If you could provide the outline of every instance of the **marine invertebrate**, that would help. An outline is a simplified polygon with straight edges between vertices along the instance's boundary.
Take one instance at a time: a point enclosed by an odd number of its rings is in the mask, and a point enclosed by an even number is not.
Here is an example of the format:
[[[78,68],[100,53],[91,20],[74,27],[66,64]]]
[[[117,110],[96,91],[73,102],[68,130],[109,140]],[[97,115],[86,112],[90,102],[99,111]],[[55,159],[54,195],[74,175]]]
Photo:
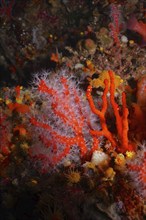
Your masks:
[[[146,147],[145,149],[146,144],[145,142],[142,144],[140,144],[140,148],[137,152],[136,156],[132,159],[128,161],[127,162],[128,173],[131,177],[132,181],[133,179],[132,183],[136,190],[139,194],[141,197],[146,199],[146,167]]]
[[[108,104],[107,100],[108,86],[108,81],[106,78],[104,82],[105,86],[105,87],[102,98],[103,102],[102,109],[98,110],[95,105],[91,94],[92,90],[92,85],[88,86],[87,93],[87,98],[89,102],[89,104],[93,113],[99,117],[101,125],[102,130],[90,130],[90,134],[97,136],[104,136],[110,141],[112,148],[113,149],[117,148],[117,150],[124,153],[127,151],[133,150],[133,146],[129,143],[128,136],[129,125],[128,124],[128,117],[129,111],[126,105],[126,96],[124,92],[122,94],[122,115],[120,115],[119,107],[115,100],[114,96],[115,92],[114,76],[112,71],[108,71],[110,78],[110,90],[109,88],[110,96],[110,100],[114,113],[116,121],[117,133],[117,135],[118,139],[115,138],[108,128],[105,115],[107,110]]]
[[[119,8],[116,4],[115,5],[114,3],[110,5],[111,11],[111,17],[112,21],[109,25],[109,26],[111,30],[111,34],[114,40],[114,43],[117,45],[115,46],[120,46],[120,42],[119,38],[120,30],[121,20],[120,22],[121,16],[121,14]]]
[[[15,0],[8,1],[10,2],[8,4],[6,0],[1,0],[0,5],[1,5],[0,10],[0,16],[8,16],[6,17],[11,18],[12,14],[12,10],[15,3]]]
[[[10,127],[7,121],[7,116],[1,113],[0,116],[0,140],[1,138],[0,143],[0,159],[2,159],[2,160],[6,157],[4,156],[8,156],[10,153],[11,152],[10,147]]]
[[[91,93],[93,88],[89,84],[86,94],[87,100],[84,96],[84,93],[78,89],[74,81],[66,75],[66,69],[60,76],[50,76],[50,82],[45,76],[40,79],[37,79],[37,88],[42,96],[42,115],[36,112],[33,116],[30,117],[30,123],[36,127],[36,132],[38,133],[38,137],[30,151],[30,155],[36,160],[40,161],[44,168],[53,167],[60,164],[66,157],[73,161],[78,161],[83,160],[97,150],[99,150],[99,137],[103,136],[108,139],[111,144],[110,150],[115,150],[121,153],[134,150],[128,139],[128,116],[129,112],[126,103],[126,96],[124,92],[122,95],[122,116],[119,107],[114,98],[115,90],[114,75],[112,71],[108,71],[110,78],[110,88],[109,88],[107,79],[104,81],[105,87],[102,98],[103,104],[102,109],[98,110],[95,106]],[[106,120],[106,113],[108,106],[108,101],[107,94],[109,89],[110,95],[110,100],[116,120],[117,134],[113,134],[109,129]],[[99,126],[98,120],[101,122]]]
[[[107,79],[108,79],[109,83],[109,87],[110,85],[110,79],[109,74],[107,70],[102,71],[99,75],[99,77],[90,81],[90,85],[94,88],[96,88],[100,87],[104,88],[105,86],[104,80]],[[113,71],[114,81],[115,89],[116,89],[120,86],[123,81],[120,76],[116,75]]]
[[[25,94],[23,94],[22,90],[21,92],[22,88],[21,86],[16,86],[14,89],[14,94],[13,94],[15,98],[15,101],[11,101],[13,100],[7,98],[6,101],[6,103],[8,107],[11,111],[13,111],[23,114],[28,113],[30,110],[31,102],[30,104],[29,102],[30,105],[26,104],[25,103],[26,100],[24,100],[30,98],[25,96],[28,96]]]
[[[146,110],[146,75],[144,74],[139,78],[137,82],[136,95],[136,102],[131,104],[131,113],[129,118],[130,120],[130,128],[131,132],[130,132],[137,140],[141,142],[141,141],[145,140],[146,136],[146,120],[145,116]],[[138,121],[139,123],[136,122]]]
[[[136,139],[137,141],[141,141],[145,140],[146,134],[146,124],[145,113],[142,109],[140,105],[136,103],[132,103],[131,107],[132,107],[129,119],[129,121],[130,135]],[[140,123],[137,123],[138,122]]]
[[[80,172],[76,170],[72,169],[70,169],[68,173],[65,174],[66,177],[68,181],[69,185],[76,184],[80,182],[81,178]]]
[[[101,151],[94,151],[92,155],[91,162],[93,164],[97,166],[99,165],[102,166],[108,165],[110,159],[108,155],[108,154],[105,153]]]
[[[137,103],[145,113],[146,111],[146,74],[142,75],[144,76],[141,76],[137,83],[137,93],[136,95],[137,99]]]
[[[121,203],[122,207],[117,207],[121,213],[125,215],[124,218],[127,217],[125,218],[133,220],[136,219],[143,219],[144,213],[144,209],[143,202],[144,202],[141,197],[141,196],[138,195],[134,189],[128,182],[124,180],[126,179],[120,176],[120,178],[116,179],[116,184],[114,184],[113,192],[114,198],[115,196],[115,201],[117,201],[117,206],[119,202]],[[123,187],[118,187],[121,186]],[[121,212],[120,210],[121,208]]]
[[[45,77],[38,80],[38,89],[40,94],[43,98],[43,103],[44,107],[42,111],[42,115],[40,117],[40,112],[34,116],[30,118],[31,124],[35,126],[38,133],[39,131],[39,139],[37,143],[31,148],[31,156],[38,159],[39,161],[43,161],[43,165],[45,169],[45,167],[54,166],[58,164],[65,158],[68,156],[71,160],[79,161],[96,150],[98,149],[98,141],[97,137],[93,135],[89,132],[91,128],[94,129],[99,127],[99,124],[94,122],[97,120],[91,110],[83,92],[77,88],[76,83],[67,75],[66,70],[61,72],[62,75],[56,76],[50,76],[50,80]]]
[[[128,29],[136,32],[142,36],[142,45],[144,45],[145,47],[146,41],[146,23],[145,23],[142,21],[138,21],[135,16],[131,16],[131,17],[128,22],[127,27]]]

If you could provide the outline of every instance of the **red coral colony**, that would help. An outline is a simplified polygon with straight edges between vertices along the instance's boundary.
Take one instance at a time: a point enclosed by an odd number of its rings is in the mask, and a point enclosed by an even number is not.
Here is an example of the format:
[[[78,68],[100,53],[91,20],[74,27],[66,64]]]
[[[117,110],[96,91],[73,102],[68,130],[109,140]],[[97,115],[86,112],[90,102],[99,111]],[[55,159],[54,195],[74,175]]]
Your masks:
[[[36,220],[54,219],[59,220],[144,220],[146,215],[145,205],[146,193],[146,76],[145,41],[145,6],[144,1],[78,1],[72,0],[63,1],[57,0],[51,1],[19,1],[0,1],[0,21],[1,25],[0,36],[1,41],[0,46],[1,55],[0,60],[1,71],[0,76],[0,202],[0,219],[5,220],[13,219]]]

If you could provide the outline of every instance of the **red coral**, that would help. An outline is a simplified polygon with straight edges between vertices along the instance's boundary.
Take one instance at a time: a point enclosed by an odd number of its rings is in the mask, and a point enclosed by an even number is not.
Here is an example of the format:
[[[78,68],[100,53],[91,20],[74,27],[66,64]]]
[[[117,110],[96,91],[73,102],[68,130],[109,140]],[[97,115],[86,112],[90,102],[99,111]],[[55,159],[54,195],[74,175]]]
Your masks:
[[[6,121],[6,117],[5,115],[1,115],[0,118],[0,154],[4,156],[8,156],[10,152],[9,145],[10,147],[9,134],[8,128],[9,128]]]
[[[128,121],[128,116],[129,112],[127,107],[126,106],[126,97],[124,92],[122,95],[122,115],[120,115],[120,112],[118,104],[115,102],[115,98],[114,97],[115,93],[114,76],[112,71],[109,71],[110,81],[110,100],[114,113],[116,121],[117,133],[117,135],[118,139],[114,137],[114,136],[109,130],[107,126],[105,114],[107,110],[108,105],[107,104],[108,83],[108,80],[105,80],[105,90],[104,90],[102,98],[103,102],[102,110],[98,110],[95,106],[92,96],[91,97],[92,87],[90,86],[88,87],[87,92],[87,98],[89,102],[91,109],[95,115],[96,114],[100,119],[100,121],[102,130],[98,131],[94,130],[89,131],[92,132],[90,133],[96,136],[105,136],[111,143],[113,149],[115,149],[115,148],[120,152],[124,153],[127,151],[129,151],[134,150],[132,145],[129,143],[128,138],[128,132],[129,128]]]
[[[140,78],[137,83],[137,93],[136,95],[137,99],[137,103],[141,108],[144,112],[145,114],[146,112],[146,74],[141,77]]]
[[[36,147],[36,144],[31,150],[31,155],[40,160],[43,160],[43,164],[45,162],[54,166],[64,159],[66,156],[71,154],[71,151],[76,151],[76,155],[73,156],[76,158],[79,152],[82,159],[88,155],[91,155],[94,150],[98,149],[98,139],[93,135],[89,132],[93,125],[94,121],[91,117],[92,116],[95,118],[90,109],[87,101],[83,95],[76,87],[74,82],[70,80],[65,77],[60,77],[57,81],[58,90],[54,88],[44,80],[40,80],[38,87],[38,90],[46,96],[47,104],[49,110],[45,113],[46,110],[44,110],[45,118],[49,117],[48,118],[49,122],[48,123],[33,117],[30,120],[31,124],[40,129],[39,141],[43,142],[44,147]],[[52,84],[56,84],[53,81]]]
[[[146,147],[145,143],[140,146],[141,149],[137,151],[137,153],[136,157],[132,160],[129,161],[127,165],[128,171],[133,181],[132,183],[135,187],[137,192],[144,198],[146,199]]]
[[[11,18],[12,14],[12,9],[14,5],[15,1],[15,0],[8,1],[10,2],[8,4],[7,1],[3,0],[1,0],[0,15],[1,16],[7,16],[7,18]]]
[[[127,26],[128,29],[136,32],[142,36],[143,42],[144,47],[146,43],[146,23],[142,22],[143,21],[138,21],[135,16],[132,16],[129,20]]]
[[[111,4],[111,15],[112,23],[109,24],[109,26],[111,30],[111,34],[114,40],[114,43],[118,46],[120,46],[119,33],[120,35],[120,28],[121,24],[120,19],[121,14],[119,8],[116,4]]]
[[[129,120],[130,118],[130,133],[136,140],[140,142],[146,139],[146,119],[145,114],[146,116],[146,75],[144,75],[138,80],[137,84],[136,99],[136,103],[132,103],[131,108],[130,115]],[[137,123],[138,122],[140,123]]]
[[[81,158],[85,158],[89,154],[91,155],[94,151],[98,149],[99,136],[104,136],[110,141],[111,145],[110,150],[115,150],[122,153],[134,150],[134,146],[129,143],[128,136],[128,132],[129,128],[128,123],[128,116],[129,112],[126,103],[126,96],[124,92],[122,95],[122,114],[119,106],[116,102],[114,97],[115,93],[114,76],[112,71],[109,71],[110,81],[110,90],[108,86],[108,80],[105,80],[105,87],[102,98],[103,102],[102,109],[98,110],[95,106],[91,93],[93,88],[89,86],[86,94],[87,100],[83,99],[83,94],[81,95],[76,87],[74,82],[65,77],[59,77],[55,79],[56,81],[47,82],[47,79],[40,79],[38,86],[38,90],[46,96],[47,108],[43,108],[43,116],[38,115],[30,119],[31,124],[34,125],[39,133],[39,140],[31,149],[31,155],[45,162],[42,163],[56,165],[60,163],[66,156],[71,155],[76,159],[77,155]],[[116,121],[117,134],[112,134],[107,125],[106,118],[106,114],[108,106],[108,101],[107,94],[109,89],[110,95],[110,101]],[[99,126],[94,126],[96,117],[96,124],[99,118],[100,121],[101,129],[100,131]],[[73,151],[74,147],[77,149]],[[71,154],[72,150],[74,155]],[[56,86],[58,86],[58,91],[56,87]],[[41,142],[44,146],[42,147]]]

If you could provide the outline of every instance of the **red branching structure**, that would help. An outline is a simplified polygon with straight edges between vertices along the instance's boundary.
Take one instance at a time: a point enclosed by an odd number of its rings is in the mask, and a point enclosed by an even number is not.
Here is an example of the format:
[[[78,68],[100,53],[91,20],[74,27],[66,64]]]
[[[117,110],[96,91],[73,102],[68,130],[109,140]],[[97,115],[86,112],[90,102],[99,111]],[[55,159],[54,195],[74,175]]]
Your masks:
[[[131,177],[134,181],[132,182],[136,185],[136,189],[142,197],[142,198],[146,199],[146,153],[145,144],[142,149],[138,151],[137,150],[137,155],[134,159],[134,160],[128,162],[127,167]]]
[[[128,137],[128,129],[129,131],[128,122],[128,116],[129,112],[127,107],[126,104],[126,96],[124,92],[122,94],[122,116],[120,113],[120,109],[118,105],[115,100],[115,93],[114,76],[112,71],[109,71],[110,81],[110,90],[109,88],[110,96],[110,102],[112,106],[116,121],[117,134],[117,138],[115,138],[108,128],[106,121],[106,116],[105,116],[108,106],[107,94],[108,92],[108,85],[109,83],[107,79],[104,81],[105,85],[105,87],[102,98],[103,102],[102,109],[98,110],[95,106],[91,93],[92,91],[92,87],[88,85],[87,94],[87,98],[89,102],[91,109],[95,115],[96,114],[99,117],[102,129],[100,131],[92,130],[90,131],[92,135],[99,136],[104,136],[110,141],[112,148],[113,149],[117,149],[119,152],[124,153],[127,151],[129,151],[133,150],[133,148],[131,144],[129,144]]]
[[[9,147],[10,144],[8,138],[8,134],[7,127],[8,129],[6,122],[6,116],[1,114],[0,117],[0,153],[2,157],[2,155],[4,156],[8,156],[10,152]]]
[[[73,130],[72,135],[68,135],[64,133],[60,133],[59,128],[54,127],[50,124],[43,122],[34,117],[32,117],[30,121],[32,125],[33,125],[40,129],[48,132],[49,136],[45,137],[42,133],[40,136],[41,143],[42,141],[46,148],[51,148],[51,160],[50,158],[50,154],[48,160],[52,161],[51,164],[56,165],[69,154],[72,147],[77,146],[80,151],[80,156],[83,160],[87,155],[91,155],[94,151],[98,149],[99,137],[103,136],[108,139],[111,144],[110,150],[116,150],[117,152],[124,153],[127,151],[132,151],[133,149],[131,144],[129,144],[128,135],[128,116],[129,112],[126,103],[126,96],[123,91],[122,98],[122,115],[121,115],[119,106],[115,100],[115,93],[114,76],[112,71],[109,71],[110,81],[110,88],[109,85],[109,81],[105,79],[105,87],[102,98],[103,102],[102,109],[98,110],[95,106],[91,93],[93,88],[89,85],[86,94],[87,99],[91,110],[87,115],[83,114],[83,108],[82,110],[81,100],[77,92],[76,88],[73,89],[73,93],[70,92],[70,87],[69,89],[67,78],[62,77],[60,82],[63,87],[63,96],[59,96],[59,94],[57,90],[51,87],[46,84],[45,80],[41,80],[37,89],[53,98],[51,102],[51,110],[55,116],[56,115],[66,128]],[[110,102],[113,109],[114,114],[116,121],[117,134],[113,134],[109,129],[106,120],[106,114],[108,106],[108,99],[107,94],[109,90],[110,96]],[[92,128],[92,124],[90,120],[88,120],[88,116],[92,111],[100,119],[101,130],[97,130]],[[36,154],[35,158],[37,159],[43,160],[47,159],[47,154],[41,153],[40,149],[40,153]],[[89,127],[85,130],[90,136],[90,148],[87,142],[83,130],[84,126]],[[76,110],[70,106],[72,94],[75,95],[74,96],[75,105],[79,109],[77,110],[78,114],[76,114]],[[61,145],[61,150],[57,147]],[[48,138],[51,136],[53,138]]]
[[[53,165],[55,165],[68,155],[70,151],[72,146],[77,145],[80,150],[80,154],[81,158],[83,158],[88,155],[87,154],[91,155],[94,151],[98,149],[98,140],[95,135],[91,134],[92,144],[91,142],[90,153],[85,139],[83,129],[84,126],[89,126],[88,130],[90,130],[92,126],[91,127],[90,121],[86,118],[82,111],[80,98],[75,88],[73,90],[75,105],[78,109],[78,114],[74,112],[74,109],[71,109],[69,103],[71,103],[72,94],[70,94],[70,91],[68,85],[67,80],[65,77],[61,77],[61,83],[64,89],[63,94],[64,92],[64,101],[61,96],[60,98],[58,95],[56,90],[47,86],[47,85],[44,80],[41,80],[38,87],[38,90],[53,97],[52,108],[53,113],[59,117],[59,118],[66,126],[67,127],[73,131],[74,136],[64,135],[55,130],[55,128],[50,125],[43,122],[38,121],[36,118],[32,117],[30,121],[31,121],[31,124],[35,125],[35,126],[45,130],[46,131],[53,137],[53,140],[48,140],[42,134],[40,138],[41,140],[47,148],[51,147],[53,144],[53,152],[51,158]],[[62,150],[63,151],[58,154],[57,155],[57,150],[59,151],[57,147],[58,144],[60,144],[63,146]],[[43,154],[40,154],[36,157],[39,159],[45,159]],[[63,111],[61,111],[60,106],[60,104],[63,109]]]
[[[119,34],[120,32],[120,12],[118,6],[115,4],[111,4],[111,17],[113,21],[113,22],[109,24],[110,30],[111,28],[111,33],[114,40],[114,43],[118,46],[120,46]]]
[[[12,14],[12,10],[15,2],[15,0],[11,0],[8,4],[5,0],[1,0],[0,3],[1,7],[0,8],[0,16],[7,16],[7,18],[11,18]]]

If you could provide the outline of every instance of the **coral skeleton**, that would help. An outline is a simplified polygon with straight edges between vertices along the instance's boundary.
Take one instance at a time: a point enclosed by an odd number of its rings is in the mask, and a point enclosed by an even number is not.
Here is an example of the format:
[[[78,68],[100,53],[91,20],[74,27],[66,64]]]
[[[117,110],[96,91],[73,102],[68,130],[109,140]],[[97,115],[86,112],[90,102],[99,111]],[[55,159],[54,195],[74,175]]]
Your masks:
[[[92,90],[92,86],[90,85],[88,86],[87,93],[87,98],[89,102],[91,109],[95,115],[96,115],[100,118],[101,128],[103,128],[99,131],[95,130],[91,130],[90,133],[96,136],[104,136],[109,140],[111,144],[113,149],[116,148],[121,152],[125,152],[133,149],[131,144],[129,144],[128,137],[128,128],[129,130],[128,123],[128,116],[129,112],[127,107],[126,104],[126,96],[124,92],[122,94],[122,115],[120,115],[119,105],[115,102],[115,93],[114,76],[112,71],[108,71],[110,78],[110,90],[109,88],[110,96],[110,102],[112,106],[116,120],[116,124],[118,136],[117,140],[108,128],[106,121],[106,116],[105,116],[108,106],[107,94],[108,92],[108,83],[109,83],[107,79],[104,80],[105,87],[102,98],[103,102],[101,111],[96,108],[91,94]]]

